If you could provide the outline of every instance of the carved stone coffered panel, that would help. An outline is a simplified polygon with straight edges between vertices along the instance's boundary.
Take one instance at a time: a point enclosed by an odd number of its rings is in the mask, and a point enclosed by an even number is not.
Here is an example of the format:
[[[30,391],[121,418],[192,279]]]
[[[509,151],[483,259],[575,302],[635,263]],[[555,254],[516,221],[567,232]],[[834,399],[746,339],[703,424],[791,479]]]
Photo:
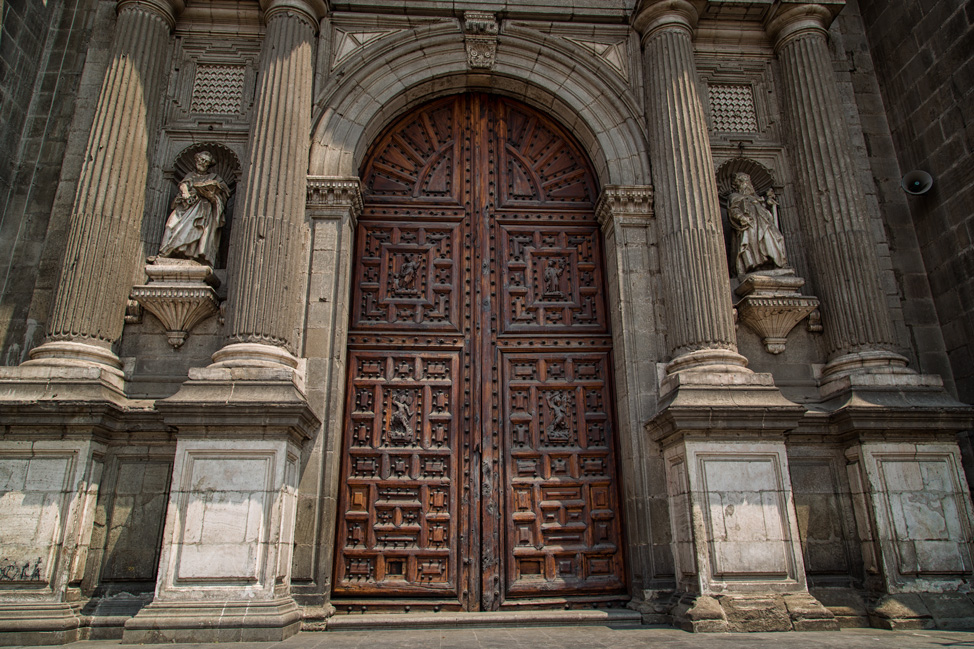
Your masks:
[[[214,126],[248,128],[255,94],[260,41],[256,39],[224,39],[192,35],[177,39],[170,83],[167,123],[169,127],[208,128]]]
[[[776,144],[781,140],[778,127],[779,113],[774,97],[774,88],[770,60],[759,57],[734,57],[699,53],[696,59],[698,73],[703,89],[702,96],[706,98],[704,104],[712,141],[716,144],[732,142],[741,142],[765,145]]]

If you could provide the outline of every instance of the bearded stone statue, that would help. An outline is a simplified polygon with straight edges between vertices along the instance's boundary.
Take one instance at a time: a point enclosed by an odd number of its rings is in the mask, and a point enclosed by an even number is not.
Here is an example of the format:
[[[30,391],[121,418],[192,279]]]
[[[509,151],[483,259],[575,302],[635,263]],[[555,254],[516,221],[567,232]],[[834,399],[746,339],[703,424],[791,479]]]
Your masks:
[[[220,231],[225,222],[224,215],[230,191],[224,180],[215,173],[208,173],[216,160],[209,151],[200,151],[194,156],[195,170],[186,175],[178,185],[178,193],[173,203],[158,256],[162,257],[190,259],[214,267],[219,247]]]
[[[734,178],[734,191],[730,195],[728,201],[728,215],[730,223],[734,230],[733,237],[734,264],[738,278],[755,271],[788,268],[784,239],[769,208],[773,208],[777,203],[772,194],[763,199],[757,195],[749,175],[745,173],[737,173]]]

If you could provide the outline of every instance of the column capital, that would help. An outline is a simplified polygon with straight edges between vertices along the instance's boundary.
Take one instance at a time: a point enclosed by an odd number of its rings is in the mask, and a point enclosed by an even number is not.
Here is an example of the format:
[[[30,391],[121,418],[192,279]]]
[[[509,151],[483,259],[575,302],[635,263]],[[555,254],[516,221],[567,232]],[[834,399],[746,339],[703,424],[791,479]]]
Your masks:
[[[328,176],[309,176],[307,183],[307,199],[306,206],[310,216],[314,218],[334,218],[338,215],[348,215],[354,226],[363,209],[363,203],[360,178],[353,176],[346,177]]]
[[[294,12],[302,16],[317,31],[320,20],[328,14],[329,6],[327,0],[260,0],[260,5],[263,12],[265,23],[269,22],[276,16],[288,12]]]
[[[817,3],[791,2],[778,2],[765,20],[765,29],[774,44],[776,50],[780,49],[785,43],[798,35],[817,32],[824,36],[832,21],[846,3],[842,2],[826,2]]]
[[[125,10],[138,10],[147,11],[155,14],[162,18],[168,25],[171,32],[175,27],[177,17],[181,14],[185,7],[185,0],[118,0],[116,10],[119,15]]]
[[[644,39],[657,30],[665,28],[672,28],[683,29],[692,36],[699,16],[705,3],[699,0],[644,0],[634,15],[633,26],[641,35]]]
[[[624,217],[650,219],[654,217],[653,206],[653,189],[651,185],[609,185],[604,188],[599,198],[596,208],[596,214],[600,225],[604,231],[608,230],[617,219]]]

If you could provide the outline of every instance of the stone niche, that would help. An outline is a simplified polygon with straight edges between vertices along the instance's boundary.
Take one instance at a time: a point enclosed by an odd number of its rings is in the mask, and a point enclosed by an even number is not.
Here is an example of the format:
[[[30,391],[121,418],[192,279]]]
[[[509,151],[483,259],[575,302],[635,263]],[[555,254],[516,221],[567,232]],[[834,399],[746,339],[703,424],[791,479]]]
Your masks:
[[[235,153],[224,145],[213,142],[204,142],[191,145],[182,150],[173,164],[175,182],[190,177],[194,167],[194,157],[205,150],[213,157],[213,163],[209,170],[225,183],[229,193],[220,216],[224,223],[212,236],[219,237],[212,259],[188,259],[162,253],[148,258],[145,268],[148,283],[132,287],[131,297],[159,320],[165,329],[168,342],[175,350],[180,348],[194,327],[219,312],[221,297],[218,292],[221,284],[217,270],[227,253],[234,192],[240,172],[240,164]]]
[[[768,238],[777,239],[777,245],[784,247],[784,239],[779,218],[774,176],[771,171],[756,161],[741,157],[725,161],[717,171],[717,182],[722,209],[730,272],[737,277],[735,313],[739,324],[743,324],[759,335],[768,354],[780,354],[785,351],[788,335],[797,324],[816,313],[820,302],[816,297],[802,295],[800,291],[806,280],[796,275],[790,261],[783,258],[772,260],[757,268],[744,267],[738,258],[744,245],[737,243],[741,235],[737,234],[732,204],[737,176],[745,174],[749,177],[756,197],[760,198],[762,206],[770,212],[772,223],[757,227],[764,233],[760,235],[748,235],[748,245],[752,250],[764,245],[759,241]],[[755,251],[747,257],[761,256],[764,251]],[[820,327],[810,324],[809,331],[821,331]]]

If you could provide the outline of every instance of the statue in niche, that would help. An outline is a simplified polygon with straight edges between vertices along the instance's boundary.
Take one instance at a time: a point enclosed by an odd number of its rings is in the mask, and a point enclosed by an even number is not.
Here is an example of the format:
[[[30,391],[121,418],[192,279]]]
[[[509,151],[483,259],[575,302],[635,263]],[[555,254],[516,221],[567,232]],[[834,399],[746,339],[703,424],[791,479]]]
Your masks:
[[[738,278],[751,272],[767,270],[788,268],[784,240],[777,224],[777,200],[773,190],[769,190],[765,198],[759,197],[754,189],[750,176],[745,173],[736,173],[734,179],[734,190],[730,195],[728,201],[728,215],[731,225],[734,229],[733,244],[735,268]]]
[[[218,249],[220,231],[225,222],[224,215],[230,191],[226,183],[218,174],[208,172],[215,163],[215,159],[209,151],[200,151],[194,155],[195,170],[187,174],[178,185],[178,193],[173,203],[158,256],[162,257],[190,259],[211,266],[215,265]]]

